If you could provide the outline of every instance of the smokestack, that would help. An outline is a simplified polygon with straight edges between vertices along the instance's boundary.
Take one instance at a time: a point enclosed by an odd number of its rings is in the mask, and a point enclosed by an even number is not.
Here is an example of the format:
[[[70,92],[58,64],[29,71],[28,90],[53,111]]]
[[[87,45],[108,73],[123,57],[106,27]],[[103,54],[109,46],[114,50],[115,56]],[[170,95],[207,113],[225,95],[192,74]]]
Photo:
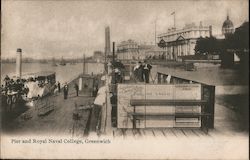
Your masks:
[[[113,63],[115,60],[115,42],[113,42],[113,54],[112,59],[113,57]]]
[[[210,24],[209,29],[209,36],[212,37],[212,26]]]
[[[16,54],[16,76],[17,78],[21,78],[22,70],[22,49],[20,48],[18,48]]]
[[[110,29],[111,28],[107,27],[105,29],[105,54],[107,57],[110,53]]]

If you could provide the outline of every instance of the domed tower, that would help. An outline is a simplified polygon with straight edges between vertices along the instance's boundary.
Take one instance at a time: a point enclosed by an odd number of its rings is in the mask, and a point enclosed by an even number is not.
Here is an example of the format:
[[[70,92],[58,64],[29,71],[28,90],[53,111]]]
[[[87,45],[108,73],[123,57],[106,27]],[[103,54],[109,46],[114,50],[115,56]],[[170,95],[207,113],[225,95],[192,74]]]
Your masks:
[[[225,37],[226,38],[230,35],[234,33],[234,27],[233,22],[229,19],[229,15],[227,15],[227,18],[224,22],[222,28],[222,33]]]

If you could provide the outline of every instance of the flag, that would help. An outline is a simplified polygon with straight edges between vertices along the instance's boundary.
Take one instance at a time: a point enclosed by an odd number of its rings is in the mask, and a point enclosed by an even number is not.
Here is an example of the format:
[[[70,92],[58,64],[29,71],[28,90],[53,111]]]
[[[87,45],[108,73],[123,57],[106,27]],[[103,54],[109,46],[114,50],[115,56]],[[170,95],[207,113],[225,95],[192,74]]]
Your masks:
[[[175,13],[175,11],[170,14],[172,15],[176,14]]]

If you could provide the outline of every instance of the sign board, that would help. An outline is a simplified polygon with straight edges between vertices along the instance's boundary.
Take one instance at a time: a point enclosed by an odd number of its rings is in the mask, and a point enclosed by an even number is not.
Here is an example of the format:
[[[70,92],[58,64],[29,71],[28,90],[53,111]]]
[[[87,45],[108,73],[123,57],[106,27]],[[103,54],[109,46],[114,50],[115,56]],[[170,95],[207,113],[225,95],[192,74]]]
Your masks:
[[[134,112],[136,113],[140,113],[145,115],[150,114],[167,114],[171,115],[177,112],[180,113],[198,113],[201,111],[200,106],[186,106],[188,107],[180,106],[139,106],[135,107],[135,112],[134,107],[130,105],[130,99],[138,99],[155,100],[153,99],[162,100],[201,100],[201,84],[177,84],[173,85],[167,84],[118,84],[117,91],[118,100],[117,105],[117,122],[118,128],[133,128],[133,119],[130,114]],[[193,121],[188,119],[185,123],[185,119],[184,119],[176,125],[176,120],[175,116],[168,116],[164,117],[160,116],[156,118],[152,118],[147,116],[143,116],[145,117],[136,120],[136,128],[163,127],[175,127],[179,125],[179,123],[183,124],[187,123],[190,124],[186,127],[192,127],[192,122],[196,123],[195,127],[200,126],[200,119],[198,119],[198,125],[196,124],[197,120]]]

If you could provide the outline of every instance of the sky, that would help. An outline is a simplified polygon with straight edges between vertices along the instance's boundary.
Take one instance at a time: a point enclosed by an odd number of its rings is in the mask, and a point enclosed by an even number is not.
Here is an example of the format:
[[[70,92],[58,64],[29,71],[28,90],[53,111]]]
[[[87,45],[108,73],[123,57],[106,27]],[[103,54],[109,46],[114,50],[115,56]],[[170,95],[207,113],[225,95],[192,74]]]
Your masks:
[[[249,21],[249,14],[248,12],[249,4],[247,0],[190,0],[185,1],[183,0],[172,1],[166,0],[147,1],[137,0],[138,1],[126,0],[121,1],[103,0],[43,0],[2,0],[1,11],[2,11],[1,46],[1,53],[2,58],[10,58],[15,56],[16,48],[22,48],[23,52],[23,57],[38,58],[61,58],[59,57],[71,58],[82,57],[82,55],[91,56],[95,50],[104,51],[105,37],[105,26],[110,26],[111,38],[111,42],[116,42],[116,44],[124,40],[132,39],[140,43],[154,44],[155,38],[155,20],[156,22],[156,34],[165,33],[169,27],[173,27],[174,23],[173,17],[170,13],[175,12],[177,29],[183,28],[185,24],[194,22],[198,25],[201,20],[204,25],[212,25],[213,29],[213,34],[221,34],[221,27],[228,13],[235,27],[239,27],[244,21]]]

